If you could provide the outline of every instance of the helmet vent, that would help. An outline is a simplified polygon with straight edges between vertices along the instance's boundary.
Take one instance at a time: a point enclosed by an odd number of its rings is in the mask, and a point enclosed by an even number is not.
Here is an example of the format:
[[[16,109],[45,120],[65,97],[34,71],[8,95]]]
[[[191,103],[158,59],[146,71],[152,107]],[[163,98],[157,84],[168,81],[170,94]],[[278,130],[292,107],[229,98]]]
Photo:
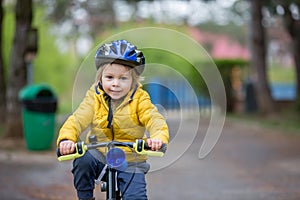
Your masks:
[[[114,53],[115,54],[119,54],[117,52],[117,48],[116,50],[115,46],[111,45],[113,46],[110,46],[110,48]]]
[[[131,56],[135,54],[137,52],[135,50],[131,50],[133,51],[129,52],[128,56],[130,57]]]
[[[127,44],[121,43],[121,47],[120,50],[122,55],[124,55],[124,53],[127,47]]]

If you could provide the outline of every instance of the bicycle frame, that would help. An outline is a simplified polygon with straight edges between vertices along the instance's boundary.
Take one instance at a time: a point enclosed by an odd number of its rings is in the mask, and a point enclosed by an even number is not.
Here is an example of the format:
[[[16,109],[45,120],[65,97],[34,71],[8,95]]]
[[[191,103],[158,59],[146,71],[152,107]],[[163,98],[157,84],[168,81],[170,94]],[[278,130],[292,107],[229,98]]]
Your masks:
[[[104,142],[97,142],[95,136],[91,136],[89,139],[90,143],[86,144],[83,142],[76,143],[76,149],[74,153],[73,154],[65,155],[61,155],[58,147],[56,151],[57,152],[58,160],[61,161],[72,160],[80,157],[84,155],[87,150],[92,149],[96,149],[100,147],[107,147],[108,151],[116,147],[117,146],[124,146],[128,147],[132,149],[137,153],[139,154],[151,156],[161,157],[163,156],[165,152],[167,147],[165,143],[159,151],[153,151],[149,150],[151,149],[145,141],[141,139],[136,140],[136,142],[120,142],[116,141]],[[107,166],[106,172],[107,174],[107,178],[105,187],[106,191],[106,199],[111,200],[117,200],[121,199],[120,192],[117,188],[117,170],[112,167],[108,165]],[[104,189],[104,186],[102,184],[101,191],[105,190]]]

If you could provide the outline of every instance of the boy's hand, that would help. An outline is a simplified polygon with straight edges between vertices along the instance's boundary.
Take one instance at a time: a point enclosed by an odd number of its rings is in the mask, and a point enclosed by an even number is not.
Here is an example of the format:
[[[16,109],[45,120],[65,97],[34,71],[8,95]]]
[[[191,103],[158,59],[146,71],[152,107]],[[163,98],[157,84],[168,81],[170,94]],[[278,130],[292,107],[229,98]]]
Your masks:
[[[162,140],[158,139],[147,139],[147,142],[152,151],[157,151],[161,148],[163,143]]]
[[[60,154],[63,155],[67,155],[73,153],[75,150],[75,143],[73,141],[69,140],[65,140],[65,141],[60,142],[59,148],[60,150]]]

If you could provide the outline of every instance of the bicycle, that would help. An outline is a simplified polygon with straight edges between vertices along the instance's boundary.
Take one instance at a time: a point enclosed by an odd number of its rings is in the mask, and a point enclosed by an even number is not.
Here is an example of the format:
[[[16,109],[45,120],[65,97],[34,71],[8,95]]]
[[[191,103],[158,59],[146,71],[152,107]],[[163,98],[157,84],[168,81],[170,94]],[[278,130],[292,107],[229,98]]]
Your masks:
[[[167,145],[164,143],[159,151],[151,151],[151,149],[145,141],[141,139],[137,139],[136,142],[121,142],[117,141],[101,142],[97,142],[96,137],[90,135],[88,144],[81,142],[76,143],[75,147],[75,152],[71,154],[65,155],[60,154],[59,147],[56,151],[57,155],[59,161],[63,161],[72,160],[80,157],[84,155],[87,150],[96,149],[102,147],[106,147],[108,151],[107,152],[106,160],[107,162],[103,171],[101,172],[106,172],[106,180],[104,181],[101,180],[104,174],[101,173],[99,177],[96,181],[97,185],[101,182],[101,192],[106,192],[106,200],[121,200],[121,193],[117,185],[117,170],[120,168],[124,168],[124,162],[126,162],[125,154],[123,150],[117,147],[119,146],[128,147],[134,150],[138,154],[158,157],[162,157],[166,151]],[[111,156],[108,158],[109,152]]]

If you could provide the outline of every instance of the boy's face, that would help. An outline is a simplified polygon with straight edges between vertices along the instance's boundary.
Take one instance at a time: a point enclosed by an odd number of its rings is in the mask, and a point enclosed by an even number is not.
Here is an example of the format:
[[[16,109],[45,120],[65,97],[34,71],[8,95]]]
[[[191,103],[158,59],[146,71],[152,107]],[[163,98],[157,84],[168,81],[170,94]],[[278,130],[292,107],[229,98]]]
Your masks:
[[[104,91],[110,96],[112,100],[116,100],[120,99],[126,95],[130,91],[132,83],[132,78],[131,74],[130,69],[122,65],[113,63],[114,64],[108,65],[106,66],[103,71],[102,78],[102,86]]]

